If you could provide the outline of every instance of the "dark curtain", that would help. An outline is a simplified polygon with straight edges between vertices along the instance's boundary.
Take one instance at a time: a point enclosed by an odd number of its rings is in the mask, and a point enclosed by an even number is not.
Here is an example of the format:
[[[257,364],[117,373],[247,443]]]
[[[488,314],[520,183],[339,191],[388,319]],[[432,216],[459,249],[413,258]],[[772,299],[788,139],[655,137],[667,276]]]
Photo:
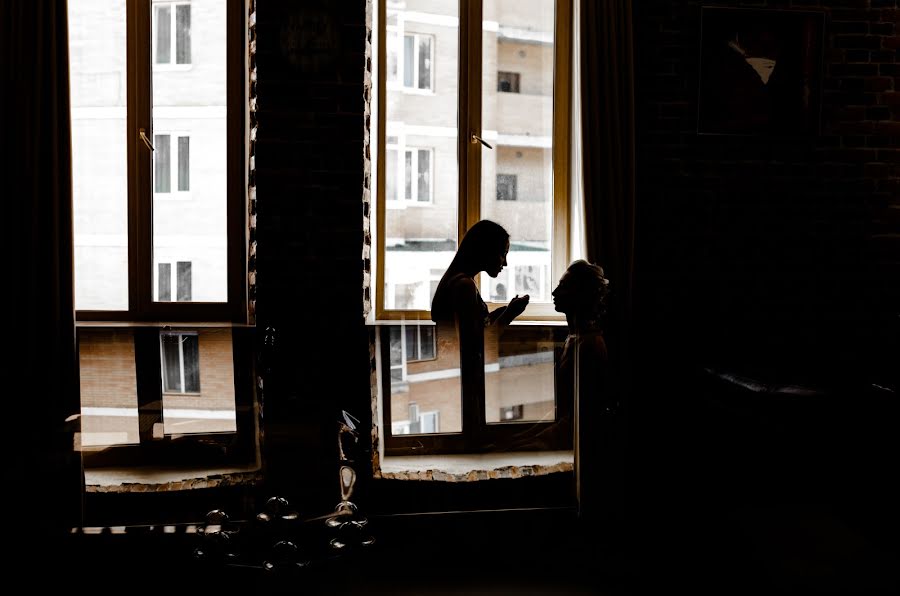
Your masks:
[[[604,421],[580,421],[581,425],[606,435],[603,452],[599,457],[581,456],[585,469],[579,472],[581,482],[602,482],[603,486],[588,494],[600,495],[601,502],[580,502],[582,512],[593,511],[606,518],[620,519],[623,509],[626,420],[631,383],[630,338],[634,257],[635,169],[632,6],[631,0],[581,0],[579,28],[580,43],[583,173],[586,242],[588,259],[603,266],[610,281],[610,296],[605,330],[610,360],[610,387],[621,407],[612,415],[607,415]]]
[[[4,200],[8,255],[13,266],[3,290],[14,332],[6,341],[6,363],[10,366],[4,399],[4,434],[11,433],[13,440],[7,444],[6,459],[16,472],[5,476],[6,521],[16,530],[6,536],[16,546],[33,541],[43,546],[24,555],[29,563],[39,560],[68,528],[79,523],[82,475],[79,460],[72,451],[73,422],[65,420],[79,411],[73,296],[73,234],[67,24],[66,0],[2,0],[0,11],[0,47],[2,75],[0,112],[3,116],[4,164]]]

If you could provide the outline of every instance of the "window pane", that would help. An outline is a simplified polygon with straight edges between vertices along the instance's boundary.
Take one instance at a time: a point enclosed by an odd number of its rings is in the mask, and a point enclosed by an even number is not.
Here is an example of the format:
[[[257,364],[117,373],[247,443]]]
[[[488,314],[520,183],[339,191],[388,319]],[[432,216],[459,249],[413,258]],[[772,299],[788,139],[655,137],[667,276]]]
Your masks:
[[[432,326],[419,326],[420,340],[420,358],[423,360],[430,360],[435,358],[435,328]]]
[[[156,17],[155,21],[156,31],[156,58],[155,62],[158,64],[169,64],[171,61],[171,18],[170,5],[156,6]]]
[[[482,135],[495,146],[494,150],[482,149],[481,217],[497,221],[511,233],[511,248],[507,258],[510,270],[520,266],[549,271],[551,262],[553,199],[552,154],[553,117],[555,1],[551,0],[536,0],[526,3],[515,3],[498,0],[485,0],[483,16],[486,23],[483,33]],[[531,295],[531,302],[549,302],[551,289],[549,276],[537,276],[541,284]],[[493,288],[502,282],[508,298],[516,294],[500,279],[487,281],[486,285]]]
[[[237,431],[236,420],[233,341],[230,329],[205,328],[193,333],[183,333],[181,343],[184,362],[185,392],[163,394],[163,430],[166,435],[178,434],[232,432]]]
[[[552,421],[556,418],[554,353],[561,347],[555,339],[552,327],[508,327],[499,339],[496,333],[485,333],[485,420],[489,423],[516,421]]]
[[[155,135],[154,149],[154,178],[155,182],[154,191],[157,193],[169,193],[171,190],[171,167],[170,144],[170,135]]]
[[[414,79],[414,36],[409,35],[404,37],[404,87],[412,87]]]
[[[387,62],[387,81],[393,83],[398,81],[399,53],[401,48],[399,35],[395,32],[388,32],[386,40]]]
[[[190,301],[192,293],[192,262],[177,262],[177,301]]]
[[[171,301],[171,263],[158,263],[158,276],[157,285],[158,291],[157,296],[157,300],[161,302],[167,301]]]
[[[177,5],[176,10],[176,64],[190,64],[191,60],[191,9],[190,5]]]
[[[177,37],[184,35],[184,45],[177,48],[178,54],[193,63],[191,69],[153,69],[153,130],[178,132],[170,158],[178,160],[170,167],[171,176],[178,176],[170,182],[172,190],[190,190],[190,200],[165,200],[159,195],[153,203],[153,263],[184,261],[192,262],[191,285],[177,300],[208,302],[227,302],[227,147],[226,2],[209,2],[204,4],[203,19],[199,20],[200,28],[194,31],[190,14],[175,6]],[[196,40],[197,53],[191,50]],[[154,40],[160,35],[156,30]]]
[[[431,37],[419,37],[418,56],[418,88],[423,89],[431,89]]]
[[[401,149],[409,152],[399,156],[404,171],[400,180],[402,197],[413,199],[420,190],[419,167],[428,167],[429,173],[422,182],[420,198],[431,202],[414,208],[386,210],[384,224],[385,252],[383,256],[384,276],[383,296],[385,309],[429,310],[434,284],[449,264],[457,248],[458,232],[458,135],[457,131],[459,10],[457,0],[410,0],[402,4],[392,4],[387,7],[388,21],[393,17],[402,29],[404,86],[415,86],[414,70],[417,63],[415,35],[426,38],[435,55],[430,76],[434,77],[433,94],[408,93],[399,88],[387,88],[385,106],[386,136],[399,138]],[[427,162],[420,163],[419,148],[428,148]]]
[[[431,183],[430,178],[431,174],[430,165],[430,150],[418,150],[418,189],[417,200],[421,202],[428,202],[430,199],[430,191]]]
[[[160,335],[162,350],[162,364],[163,392],[182,392],[181,375],[180,342],[180,335],[175,334],[164,333]]]
[[[78,347],[80,376],[81,416],[80,446],[84,447],[139,443],[139,423],[134,338],[132,330],[85,329],[81,327],[78,331]]]
[[[397,196],[397,170],[398,164],[397,155],[397,151],[393,149],[386,150],[385,175],[385,188],[386,200],[399,200],[400,197]]]
[[[418,344],[417,325],[405,325],[406,337],[406,354],[407,360],[419,360],[418,349]]]
[[[181,340],[185,388],[185,392],[200,392],[200,361],[198,336],[194,335],[183,335]]]
[[[404,376],[394,374],[394,370],[400,371],[400,365],[393,369],[389,382],[391,425],[392,434],[455,433],[462,432],[462,422],[459,348],[455,327],[450,323],[439,327],[411,324],[405,326],[407,349]],[[395,355],[401,355],[398,348],[403,327],[397,325],[382,330],[381,341],[390,341],[392,367]],[[414,343],[426,348],[425,337],[430,337],[432,342],[436,334],[439,338],[437,355],[434,351],[434,343],[428,343],[429,358],[416,359]]]
[[[190,141],[189,137],[178,137],[178,191],[190,191]]]
[[[72,173],[74,220],[74,273],[75,307],[80,310],[128,310],[128,211],[126,125],[126,0],[70,0],[68,4],[71,117]]]
[[[405,192],[404,197],[408,200],[412,200],[412,182],[413,160],[413,151],[406,151],[405,154],[404,173],[405,185]]]

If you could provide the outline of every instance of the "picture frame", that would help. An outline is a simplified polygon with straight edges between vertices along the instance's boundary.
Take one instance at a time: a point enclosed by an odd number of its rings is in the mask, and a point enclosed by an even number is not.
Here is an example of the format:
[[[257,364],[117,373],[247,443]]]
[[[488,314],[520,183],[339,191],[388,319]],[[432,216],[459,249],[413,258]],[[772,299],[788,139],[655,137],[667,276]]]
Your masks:
[[[701,28],[697,134],[767,135],[780,136],[813,136],[819,134],[822,91],[825,15],[823,11],[717,7],[705,6],[701,8]]]

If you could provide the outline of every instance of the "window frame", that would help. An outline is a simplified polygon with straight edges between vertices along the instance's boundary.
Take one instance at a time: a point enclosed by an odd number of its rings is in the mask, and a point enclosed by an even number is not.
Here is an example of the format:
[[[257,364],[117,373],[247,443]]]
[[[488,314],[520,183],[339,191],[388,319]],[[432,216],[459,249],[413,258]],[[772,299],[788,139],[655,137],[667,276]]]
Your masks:
[[[483,74],[482,53],[482,0],[459,0],[458,112],[457,127],[458,148],[457,244],[467,230],[480,219],[481,193],[481,151],[486,149],[472,137],[481,134],[481,121]],[[572,19],[572,0],[555,0],[554,46],[553,133],[552,159],[553,165],[553,218],[551,226],[551,279],[558,279],[568,266],[570,259],[569,199],[570,183],[571,124],[570,119]],[[429,310],[396,309],[387,307],[384,266],[386,251],[385,218],[388,209],[397,209],[402,202],[386,200],[386,181],[387,123],[386,117],[387,91],[401,88],[387,82],[387,33],[404,30],[402,18],[398,18],[398,25],[387,26],[387,0],[378,0],[377,5],[377,145],[375,153],[376,183],[376,252],[373,294],[374,317],[376,321],[430,320]],[[539,303],[531,302],[518,320],[532,322],[565,320],[549,302]],[[486,301],[489,308],[493,309],[506,304]],[[402,66],[398,64],[398,80],[402,75]],[[436,68],[432,62],[432,77]]]
[[[395,27],[387,27],[387,0],[380,0],[377,5],[377,67],[376,232],[374,315],[381,332],[376,333],[377,353],[385,367],[381,376],[382,410],[381,422],[385,455],[414,455],[560,449],[572,449],[572,429],[559,422],[571,413],[574,405],[556,401],[556,420],[546,422],[516,421],[487,424],[484,412],[485,395],[461,395],[462,432],[394,436],[391,423],[389,327],[405,321],[430,321],[430,311],[388,309],[385,282],[386,235],[385,216],[390,203],[386,200],[387,92],[398,88],[387,81],[387,36],[393,31],[403,31],[402,13]],[[459,0],[459,35],[457,117],[458,197],[457,243],[480,218],[482,145],[474,138],[481,135],[483,70],[482,55],[483,31],[482,0]],[[572,6],[571,0],[555,0],[552,155],[553,169],[550,276],[555,280],[562,275],[570,259],[569,198],[571,126],[570,122]],[[536,304],[532,302],[518,319],[522,323],[540,324],[556,328],[551,332],[557,336],[564,328],[564,317],[555,311],[551,302]],[[485,301],[491,311],[508,302]],[[398,56],[398,81],[402,79],[402,56]],[[437,66],[432,61],[432,77]]]
[[[387,160],[387,152],[392,151],[396,154],[396,179],[395,186],[398,195],[394,198],[387,197],[387,180],[385,180],[385,200],[387,209],[404,209],[410,207],[425,207],[434,205],[435,149],[431,147],[406,144],[405,135],[398,135],[398,143],[385,144],[385,169]],[[417,180],[418,172],[419,154],[422,150],[429,154],[428,180],[428,200],[419,200]],[[413,175],[411,186],[411,196],[407,199],[405,191],[406,153],[412,153]]]
[[[385,26],[385,39],[389,34],[398,39],[396,52],[397,66],[397,75],[395,79],[386,79],[386,83],[392,90],[400,90],[406,93],[431,95],[435,94],[435,71],[434,66],[436,51],[436,40],[434,35],[426,33],[406,33],[403,20],[398,18],[398,24],[393,26]],[[430,69],[428,87],[418,87],[418,77],[420,49],[419,39],[426,38],[430,40],[428,61],[430,61]],[[413,75],[414,86],[406,86],[405,81],[405,40],[408,36],[413,38]],[[386,55],[383,70],[387,73],[387,57]]]
[[[156,3],[150,0],[126,0],[126,135],[128,308],[124,310],[79,310],[75,311],[76,329],[131,328],[134,344],[137,405],[141,418],[139,445],[118,445],[81,450],[85,467],[125,466],[130,468],[142,466],[173,449],[178,435],[153,436],[153,425],[162,421],[163,371],[160,333],[175,331],[200,335],[204,329],[230,329],[234,383],[235,431],[186,433],[193,444],[217,447],[217,462],[178,460],[182,465],[217,466],[226,460],[228,465],[258,464],[258,448],[253,363],[255,327],[251,322],[248,308],[247,217],[247,162],[248,158],[247,117],[249,106],[248,44],[246,2],[226,2],[225,7],[226,114],[225,118],[227,146],[225,159],[227,300],[223,302],[177,302],[177,263],[194,261],[189,259],[153,262],[153,205],[160,196],[155,193],[153,153],[140,134],[154,140],[152,83],[154,70],[178,71],[192,69],[196,57],[192,51],[190,64],[154,64],[153,22]],[[158,283],[159,263],[170,264],[170,291],[174,300],[160,302],[153,299]],[[189,132],[159,130],[177,140],[179,136],[193,137]],[[177,157],[170,166],[176,173],[172,186],[177,190]],[[159,442],[165,443],[164,451],[158,451]],[[172,6],[191,2],[173,2]],[[178,395],[197,395],[191,392]]]
[[[155,3],[150,0],[127,0],[126,7],[126,64],[127,89],[126,126],[128,210],[128,310],[76,310],[76,322],[121,322],[144,323],[198,321],[249,325],[247,290],[246,235],[247,178],[246,157],[248,144],[246,139],[247,83],[246,69],[247,51],[246,19],[244,2],[227,2],[226,31],[226,102],[227,148],[225,161],[227,202],[227,302],[155,302],[153,287],[157,277],[153,260],[153,236],[152,232],[154,191],[153,153],[139,136],[142,130],[148,138],[154,139],[152,108],[153,45],[152,22]],[[159,131],[165,134],[175,134],[170,131]]]
[[[192,68],[194,59],[193,50],[193,37],[191,37],[190,61],[185,63],[177,63],[177,6],[188,6],[191,10],[191,26],[193,26],[194,14],[191,0],[173,0],[169,2],[162,1],[158,2],[151,2],[151,32],[153,23],[157,22],[157,12],[159,7],[166,6],[170,7],[170,38],[169,42],[170,58],[170,62],[155,62],[158,46],[157,39],[151,35],[151,60],[153,69],[164,71],[165,70],[188,70]]]
[[[199,373],[201,366],[199,360],[199,332],[196,330],[165,330],[160,332],[160,357],[162,388],[163,395],[202,395],[202,390]],[[179,366],[180,390],[167,389],[166,385],[167,373],[166,364],[165,351],[163,339],[164,336],[177,337],[181,338],[188,337],[194,337],[198,343],[197,383],[198,391],[186,391],[187,385],[185,375],[184,352],[184,346],[182,341],[179,342],[178,355],[179,353]]]

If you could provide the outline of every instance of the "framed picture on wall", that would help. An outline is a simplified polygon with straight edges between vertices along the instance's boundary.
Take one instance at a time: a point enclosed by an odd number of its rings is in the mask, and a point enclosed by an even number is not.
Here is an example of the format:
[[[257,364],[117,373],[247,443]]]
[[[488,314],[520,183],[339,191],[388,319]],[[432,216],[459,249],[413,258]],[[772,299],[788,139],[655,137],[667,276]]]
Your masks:
[[[701,7],[700,69],[698,105],[698,134],[789,135],[796,136],[815,135],[819,133],[824,37],[824,13],[817,11],[712,7]]]

